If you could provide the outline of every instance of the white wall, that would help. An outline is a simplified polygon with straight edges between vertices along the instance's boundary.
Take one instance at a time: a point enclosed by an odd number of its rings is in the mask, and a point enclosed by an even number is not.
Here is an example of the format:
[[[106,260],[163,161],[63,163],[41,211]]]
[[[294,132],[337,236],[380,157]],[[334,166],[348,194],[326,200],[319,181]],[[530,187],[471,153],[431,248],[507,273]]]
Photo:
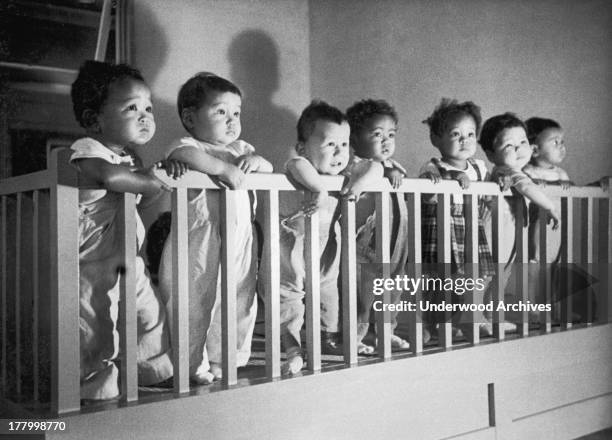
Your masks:
[[[344,108],[361,98],[374,97],[387,99],[397,108],[400,118],[400,131],[396,156],[415,175],[421,164],[437,153],[429,143],[427,127],[421,123],[443,96],[472,101],[482,106],[484,119],[505,111],[512,111],[524,118],[536,115],[557,119],[565,129],[569,153],[565,164],[569,173],[577,182],[587,183],[604,174],[612,174],[612,156],[609,152],[612,141],[608,135],[612,111],[612,60],[610,56],[612,45],[612,2],[605,0],[378,0],[310,0],[312,93]]]
[[[176,98],[179,87],[190,77],[200,71],[211,71],[234,81],[243,90],[243,129],[242,138],[251,143],[266,157],[270,157],[279,168],[286,158],[285,150],[295,143],[295,127],[297,116],[310,97],[308,22],[308,2],[299,0],[134,0],[133,63],[142,70],[154,93],[155,114],[158,128],[149,155],[158,157],[172,140],[184,133],[176,112]]]
[[[177,114],[176,97],[180,86],[198,71],[210,71],[234,81],[243,91],[242,139],[252,143],[261,154],[272,161],[276,169],[281,170],[296,141],[295,125],[300,112],[310,99],[308,2],[299,0],[134,0],[132,63],[142,71],[153,91],[157,132],[150,145],[140,151],[148,163],[160,159],[170,142],[185,133]],[[168,209],[168,199],[144,213],[145,224],[149,223],[156,217],[158,209]]]

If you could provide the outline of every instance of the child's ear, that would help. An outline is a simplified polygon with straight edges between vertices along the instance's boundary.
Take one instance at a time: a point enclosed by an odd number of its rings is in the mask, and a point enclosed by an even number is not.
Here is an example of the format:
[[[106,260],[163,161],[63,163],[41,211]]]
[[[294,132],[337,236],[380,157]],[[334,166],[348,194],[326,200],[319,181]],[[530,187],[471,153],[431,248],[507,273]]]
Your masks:
[[[437,135],[433,133],[430,133],[430,141],[434,147],[439,148],[439,145],[441,140],[440,136]]]
[[[193,117],[193,109],[189,107],[182,109],[181,116],[181,120],[183,123],[187,128],[192,129],[194,124]]]
[[[305,146],[303,142],[298,142],[296,145],[296,151],[298,155],[303,156],[304,156],[305,150]]]
[[[94,133],[100,133],[100,127],[98,119],[98,114],[94,110],[90,109],[85,109],[82,113],[81,118],[83,127],[87,130]]]

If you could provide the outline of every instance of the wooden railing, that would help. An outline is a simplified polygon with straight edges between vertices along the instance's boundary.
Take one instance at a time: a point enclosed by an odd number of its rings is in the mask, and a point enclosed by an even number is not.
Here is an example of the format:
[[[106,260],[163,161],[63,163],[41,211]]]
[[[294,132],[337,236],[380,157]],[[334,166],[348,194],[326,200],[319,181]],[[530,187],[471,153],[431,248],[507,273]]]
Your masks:
[[[42,401],[38,387],[43,374],[38,367],[40,354],[39,337],[44,330],[38,319],[45,314],[50,318],[50,410],[53,415],[80,410],[79,369],[78,185],[76,172],[67,162],[66,152],[54,152],[50,168],[41,172],[0,181],[1,223],[1,316],[2,322],[1,381],[3,398],[18,401]],[[519,297],[527,300],[527,229],[522,221],[517,221],[515,231],[503,231],[502,203],[509,193],[502,194],[494,183],[473,183],[468,190],[460,190],[456,182],[446,181],[436,184],[420,179],[404,179],[402,186],[394,190],[385,179],[370,186],[367,191],[375,194],[377,216],[376,257],[379,264],[390,261],[389,197],[391,192],[404,193],[409,214],[408,273],[417,279],[421,274],[421,194],[437,194],[439,263],[450,263],[450,210],[452,194],[463,193],[466,219],[466,263],[478,263],[478,201],[481,196],[491,196],[492,253],[500,271],[504,263],[500,241],[504,234],[514,233],[516,238],[516,260],[519,271]],[[232,264],[236,250],[228,226],[235,215],[236,191],[222,189],[203,173],[190,172],[175,182],[159,172],[158,177],[174,188],[171,195],[173,267],[172,321],[171,338],[174,368],[174,395],[189,393],[187,195],[188,188],[203,188],[221,193],[222,288],[223,384],[227,387],[237,384],[236,347],[236,281]],[[562,202],[562,257],[564,262],[605,263],[608,268],[612,260],[612,206],[609,193],[596,187],[576,187],[568,190],[548,186],[544,192]],[[265,375],[270,380],[281,375],[279,233],[279,191],[297,191],[283,174],[249,174],[244,188],[258,192],[264,236],[263,250],[265,266],[260,267],[265,308]],[[127,402],[138,401],[136,358],[136,317],[135,278],[130,268],[135,258],[135,196],[126,193],[123,205],[124,262],[127,270],[121,281],[119,323],[122,361],[120,365],[122,399]],[[344,363],[347,368],[357,367],[357,266],[355,236],[355,202],[341,199],[342,259],[342,316]],[[318,213],[305,218],[304,256],[306,264],[306,327],[307,371],[321,371]],[[388,312],[376,312],[376,329],[378,338],[377,357],[391,359],[391,326]],[[407,312],[409,341],[413,355],[423,354],[423,324],[418,312]],[[447,319],[439,328],[438,346],[444,349],[452,347],[452,323]],[[505,338],[503,312],[495,312],[493,317],[494,337],[498,342]],[[612,315],[607,295],[603,295],[599,316],[599,322],[607,322]],[[561,326],[564,331],[572,327],[571,302],[566,301]],[[327,188],[332,193],[341,190],[342,177],[323,177]],[[542,264],[541,276],[547,301],[551,301],[551,284],[548,273]],[[542,260],[546,261],[545,249],[549,228],[544,220],[540,233]],[[42,226],[41,197],[48,197],[48,225]],[[552,332],[551,313],[542,315],[541,333]],[[529,336],[528,316],[524,314],[518,328],[518,336]],[[503,299],[501,277],[496,277],[500,288],[494,289],[494,302]],[[480,343],[478,328],[469,333],[469,344],[475,345]],[[33,394],[26,396],[22,386],[25,379],[33,381]],[[31,371],[23,372],[25,352],[30,357]],[[41,298],[49,298],[48,310],[41,313]],[[31,198],[33,206],[24,214],[24,198]],[[9,225],[10,204],[15,209],[14,226]],[[612,285],[610,270],[604,274],[604,286]],[[41,236],[48,232],[48,249],[41,245]],[[20,228],[27,215],[31,231]],[[10,277],[11,247],[16,250]],[[21,284],[27,277],[30,290],[26,293]],[[411,301],[420,301],[423,292],[416,292]],[[593,324],[591,311],[584,324]],[[15,380],[14,387],[9,386],[9,375]],[[25,339],[31,339],[30,347],[23,346]],[[21,237],[32,233],[26,244]],[[48,286],[40,284],[45,277],[49,279]],[[24,326],[32,337],[24,338]],[[581,245],[575,246],[577,230]],[[518,216],[527,216],[520,206]],[[7,347],[13,347],[14,356],[7,352]],[[25,311],[23,297],[29,305]]]

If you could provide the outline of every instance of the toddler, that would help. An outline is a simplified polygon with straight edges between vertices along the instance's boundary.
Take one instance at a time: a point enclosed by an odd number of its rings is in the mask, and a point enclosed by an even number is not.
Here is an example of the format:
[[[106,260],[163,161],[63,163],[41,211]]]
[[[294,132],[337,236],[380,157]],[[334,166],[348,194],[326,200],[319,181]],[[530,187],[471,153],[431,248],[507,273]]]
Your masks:
[[[488,171],[484,162],[473,157],[476,152],[478,134],[481,124],[480,108],[471,101],[460,103],[456,100],[444,98],[429,117],[424,122],[430,127],[430,140],[433,146],[439,150],[441,158],[433,158],[422,167],[419,173],[420,177],[429,179],[437,183],[441,179],[456,180],[462,188],[468,188],[471,181],[484,181],[488,179]],[[462,193],[452,194],[450,216],[451,260],[451,270],[452,276],[464,275],[466,233]],[[429,267],[438,263],[437,234],[437,200],[435,196],[423,198],[422,225],[422,262]],[[493,262],[483,225],[483,219],[479,216],[478,227],[478,274],[474,275],[488,280],[494,273]],[[489,323],[481,323],[480,330],[489,335],[493,332]],[[454,301],[463,300],[455,297]],[[481,293],[474,291],[475,296]]]
[[[384,174],[394,188],[398,188],[407,174],[405,169],[392,158],[395,151],[395,141],[398,119],[395,109],[383,100],[366,99],[355,103],[346,111],[351,130],[350,143],[354,153],[353,165],[365,161],[374,162],[382,164]],[[368,193],[359,199],[357,206],[358,319],[357,337],[359,354],[372,354],[375,348],[362,342],[369,329],[370,313],[374,298],[370,281],[362,286],[362,264],[376,264],[376,218],[374,194]],[[408,215],[403,194],[390,193],[391,205],[389,222],[391,226],[390,278],[405,274],[405,267],[407,259]],[[409,343],[393,333],[391,337],[392,349],[404,350],[409,348]],[[391,302],[396,303],[401,299],[399,292],[392,292]],[[393,329],[397,327],[396,312],[392,313]]]
[[[272,172],[272,165],[256,153],[252,145],[238,139],[241,132],[241,92],[232,82],[210,73],[197,73],[182,86],[178,95],[178,111],[182,124],[189,134],[173,143],[167,153],[169,158],[185,161],[190,168],[213,176],[232,189],[240,189],[247,172]],[[220,191],[192,189],[188,191],[189,295],[189,350],[190,379],[197,384],[209,384],[221,377],[221,282],[219,274],[222,244],[220,240]],[[235,249],[239,250],[233,263],[237,282],[237,366],[245,366],[250,356],[252,333],[255,321],[257,304],[255,297],[257,262],[256,253],[257,248],[256,237],[253,231],[253,206],[248,191],[237,191],[235,222],[230,227]],[[159,277],[161,289],[168,301],[172,285],[171,269],[172,245],[171,240],[167,240],[163,251]]]
[[[123,239],[120,227],[123,198],[121,193],[133,193],[154,197],[167,187],[153,175],[151,168],[144,170],[132,147],[148,143],[155,131],[150,91],[139,71],[126,65],[116,65],[88,60],[83,64],[72,87],[71,95],[76,118],[88,135],[76,141],[71,147],[73,151],[70,160],[79,171],[79,241],[81,389],[81,398],[85,400],[102,400],[116,398],[119,394],[117,360],[119,353],[119,336],[116,328],[119,296],[119,278],[124,269],[122,258]],[[127,292],[136,296],[138,339],[138,379],[140,384],[149,385],[169,379],[173,373],[163,307],[152,287],[142,258],[137,256],[133,268],[136,279],[136,292]],[[167,163],[167,173],[179,177],[186,169],[181,163]],[[141,246],[144,236],[144,228],[137,214],[137,247]]]
[[[480,138],[480,143],[488,158],[495,166],[492,173],[492,180],[498,182],[503,189],[510,188],[518,197],[504,199],[502,217],[505,221],[503,227],[503,239],[500,243],[502,251],[502,261],[508,261],[503,275],[506,286],[511,272],[511,265],[515,257],[515,227],[517,203],[525,203],[523,197],[547,212],[549,221],[553,221],[553,230],[557,230],[559,223],[559,215],[555,205],[538,187],[522,169],[530,162],[532,154],[532,148],[528,140],[526,126],[517,116],[511,113],[506,113],[489,118],[483,126]]]
[[[338,282],[340,258],[340,232],[338,199],[329,195],[320,175],[341,175],[349,163],[349,146],[350,128],[345,116],[341,111],[322,101],[313,101],[301,114],[297,127],[298,141],[296,147],[298,156],[288,161],[286,167],[287,176],[299,186],[312,193],[312,197],[304,202],[297,200],[294,194],[285,195],[281,201],[280,256],[280,289],[281,339],[288,359],[282,366],[282,374],[296,374],[303,366],[300,332],[304,321],[305,265],[303,254],[304,244],[304,216],[319,212],[319,248],[321,253],[320,276],[321,323],[322,335],[322,352],[341,355],[342,350],[338,340],[339,325],[339,299]],[[382,178],[382,169],[365,164],[357,170],[343,189],[342,195],[355,199],[368,178]]]
[[[570,188],[573,184],[565,170],[560,167],[566,155],[566,149],[563,130],[558,122],[544,118],[534,117],[525,121],[528,139],[533,150],[531,161],[522,170],[538,185],[554,184],[566,189]],[[551,275],[552,293],[555,302],[571,293],[576,293],[592,285],[592,276],[575,265],[560,265],[561,259],[561,231],[558,229],[547,233],[547,259],[545,263]],[[530,293],[541,292],[539,272],[540,252],[540,222],[538,204],[529,204],[529,235],[528,246],[530,263],[537,263],[529,266]],[[584,304],[579,304],[580,295],[574,297],[576,302],[574,311],[584,308]],[[560,199],[554,199],[555,209],[559,212],[561,208]],[[559,318],[558,314],[559,310],[555,309],[555,318]],[[534,301],[539,299],[534,295]],[[579,318],[577,312],[574,318]]]

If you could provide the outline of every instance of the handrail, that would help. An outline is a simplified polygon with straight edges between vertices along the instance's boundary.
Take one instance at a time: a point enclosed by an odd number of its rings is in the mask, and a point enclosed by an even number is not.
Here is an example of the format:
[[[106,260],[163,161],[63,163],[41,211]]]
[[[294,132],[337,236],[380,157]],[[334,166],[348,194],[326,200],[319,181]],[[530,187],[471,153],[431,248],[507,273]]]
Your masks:
[[[427,179],[417,178],[404,178],[401,186],[393,188],[386,178],[371,183],[364,191],[371,192],[377,192],[438,194],[489,195],[494,196],[499,195],[510,196],[514,195],[509,191],[501,192],[498,185],[492,182],[471,182],[469,189],[461,189],[457,182],[445,180],[437,183],[433,183]],[[268,173],[254,173],[246,175],[242,190],[270,190],[287,191],[300,190],[284,174]],[[206,174],[193,171],[189,171],[179,179],[175,180],[167,176],[164,170],[156,170],[154,175],[168,186],[178,188],[223,189],[225,188]],[[556,185],[548,185],[541,188],[546,195],[554,197],[603,198],[612,198],[612,192],[593,186],[573,186],[568,189],[564,189]],[[345,179],[340,176],[320,176],[328,191],[341,191]]]

